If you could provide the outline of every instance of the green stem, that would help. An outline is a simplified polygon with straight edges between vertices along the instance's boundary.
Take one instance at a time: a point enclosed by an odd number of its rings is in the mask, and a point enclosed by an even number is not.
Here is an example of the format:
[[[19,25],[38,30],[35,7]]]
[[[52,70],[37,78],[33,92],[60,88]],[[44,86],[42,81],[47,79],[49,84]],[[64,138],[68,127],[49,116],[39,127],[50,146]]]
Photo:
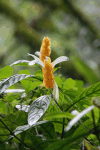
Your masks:
[[[64,132],[64,123],[63,125],[62,130],[61,140],[62,138],[63,140]],[[64,122],[65,124],[65,118],[63,118],[63,124]]]

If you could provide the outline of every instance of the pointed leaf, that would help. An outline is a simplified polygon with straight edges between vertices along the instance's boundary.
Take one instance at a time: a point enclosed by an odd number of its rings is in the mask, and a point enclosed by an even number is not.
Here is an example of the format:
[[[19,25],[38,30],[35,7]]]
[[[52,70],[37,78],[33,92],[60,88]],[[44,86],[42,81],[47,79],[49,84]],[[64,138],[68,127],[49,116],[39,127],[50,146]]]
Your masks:
[[[37,62],[34,62],[42,66],[43,67],[44,67],[43,63],[39,58],[34,55],[28,53],[28,55],[32,56],[35,60]]]
[[[96,83],[88,88],[86,89],[75,98],[75,103],[73,104],[75,104],[80,101],[83,100],[88,97],[93,97],[100,96],[100,82]]]
[[[16,75],[14,75],[4,80],[3,81],[0,85],[0,95],[2,93],[9,87],[21,80],[29,77],[33,77],[34,75],[18,74]]]
[[[19,65],[28,66],[29,61],[27,60],[20,60],[16,61],[9,66]]]
[[[65,56],[61,56],[59,57],[55,60],[53,62],[53,67],[57,64],[64,61],[68,61],[69,59],[69,58]]]
[[[73,115],[67,112],[58,112],[54,113],[49,113],[49,114],[45,116],[45,119],[49,120],[47,119],[58,118],[67,118],[72,119],[73,117]]]
[[[30,105],[16,105],[15,107],[19,110],[27,112],[29,111]]]
[[[31,125],[35,124],[41,117],[45,112],[47,109],[50,103],[51,99],[51,95],[44,95],[46,96],[42,96],[40,97],[34,101],[32,103],[29,110],[28,119],[28,124]]]

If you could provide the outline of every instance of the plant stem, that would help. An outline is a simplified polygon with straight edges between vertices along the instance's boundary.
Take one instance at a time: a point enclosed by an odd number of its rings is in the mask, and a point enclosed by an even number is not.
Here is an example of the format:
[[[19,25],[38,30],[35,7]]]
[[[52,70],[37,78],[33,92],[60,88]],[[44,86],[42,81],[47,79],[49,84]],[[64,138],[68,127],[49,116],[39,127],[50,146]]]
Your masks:
[[[98,132],[96,128],[95,119],[93,110],[91,110],[92,114],[93,121],[95,132],[96,137],[97,136],[99,143],[100,141],[100,140]]]
[[[17,137],[7,125],[0,119],[0,121],[9,131],[11,135],[12,135],[19,141],[26,147],[30,150],[31,150],[24,142]]]
[[[61,140],[62,138],[63,140],[64,130],[64,123],[63,125],[62,130]],[[65,118],[63,118],[63,124],[64,122],[65,124]]]

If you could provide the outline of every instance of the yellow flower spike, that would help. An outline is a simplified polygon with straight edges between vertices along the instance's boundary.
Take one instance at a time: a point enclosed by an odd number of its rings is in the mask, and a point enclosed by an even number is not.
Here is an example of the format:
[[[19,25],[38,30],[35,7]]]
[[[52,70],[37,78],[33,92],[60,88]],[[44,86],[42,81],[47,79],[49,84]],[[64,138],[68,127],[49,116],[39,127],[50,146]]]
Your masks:
[[[47,89],[52,88],[53,88],[54,84],[54,80],[53,71],[54,66],[53,68],[52,65],[51,60],[48,56],[48,58],[44,60],[44,68],[42,69],[44,78],[43,81],[43,87],[44,85]]]
[[[35,52],[35,53],[37,56],[30,54],[27,54],[31,56],[36,60],[29,61],[28,65],[29,64],[31,66],[35,64],[40,64],[38,65],[42,66],[42,70],[44,79],[43,80],[43,84],[40,86],[45,86],[47,89],[52,88],[54,87],[54,83],[55,83],[53,74],[53,70],[56,64],[57,64],[64,61],[68,61],[69,59],[69,58],[65,56],[61,56],[59,57],[51,63],[50,54],[51,52],[50,47],[51,43],[50,45],[50,39],[48,37],[44,37],[44,39],[43,39],[41,47],[40,52],[39,51]],[[37,57],[38,56],[39,56],[39,58]]]
[[[51,52],[50,47],[51,43],[50,45],[50,39],[48,37],[44,37],[44,39],[43,39],[40,51],[41,52],[40,56],[40,60],[44,62],[44,60],[46,56],[49,57]]]

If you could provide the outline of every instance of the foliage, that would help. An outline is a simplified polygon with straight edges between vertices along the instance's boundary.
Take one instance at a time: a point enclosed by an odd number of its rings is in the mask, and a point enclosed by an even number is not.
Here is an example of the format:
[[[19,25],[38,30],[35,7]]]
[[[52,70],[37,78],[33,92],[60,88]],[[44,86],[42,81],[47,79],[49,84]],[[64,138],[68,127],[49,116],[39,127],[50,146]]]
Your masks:
[[[83,87],[83,82],[78,80],[74,80],[70,78],[66,80],[65,77],[61,78],[58,76],[54,77],[55,81],[54,87],[48,89],[44,86],[40,86],[43,80],[43,78],[41,70],[34,73],[34,75],[30,75],[30,72],[27,70],[22,70],[18,72],[20,74],[12,75],[13,70],[12,67],[6,66],[0,70],[1,77],[0,90],[0,149],[17,149],[42,150],[40,149],[47,150],[60,150],[73,149],[75,150],[84,148],[97,150],[100,143],[100,113],[99,108],[100,104],[99,100],[100,92],[100,82],[96,83],[88,88]],[[19,83],[24,89],[17,92],[20,89],[15,89],[15,93],[11,88],[15,83]],[[12,64],[11,66],[20,64],[24,62],[20,60]],[[35,57],[35,61],[41,65],[39,58]],[[27,60],[27,64],[24,64],[28,66],[29,62]],[[6,92],[8,87],[10,91]],[[76,109],[77,114],[74,113]],[[93,104],[96,103],[95,107]],[[76,115],[76,117],[73,116]]]

